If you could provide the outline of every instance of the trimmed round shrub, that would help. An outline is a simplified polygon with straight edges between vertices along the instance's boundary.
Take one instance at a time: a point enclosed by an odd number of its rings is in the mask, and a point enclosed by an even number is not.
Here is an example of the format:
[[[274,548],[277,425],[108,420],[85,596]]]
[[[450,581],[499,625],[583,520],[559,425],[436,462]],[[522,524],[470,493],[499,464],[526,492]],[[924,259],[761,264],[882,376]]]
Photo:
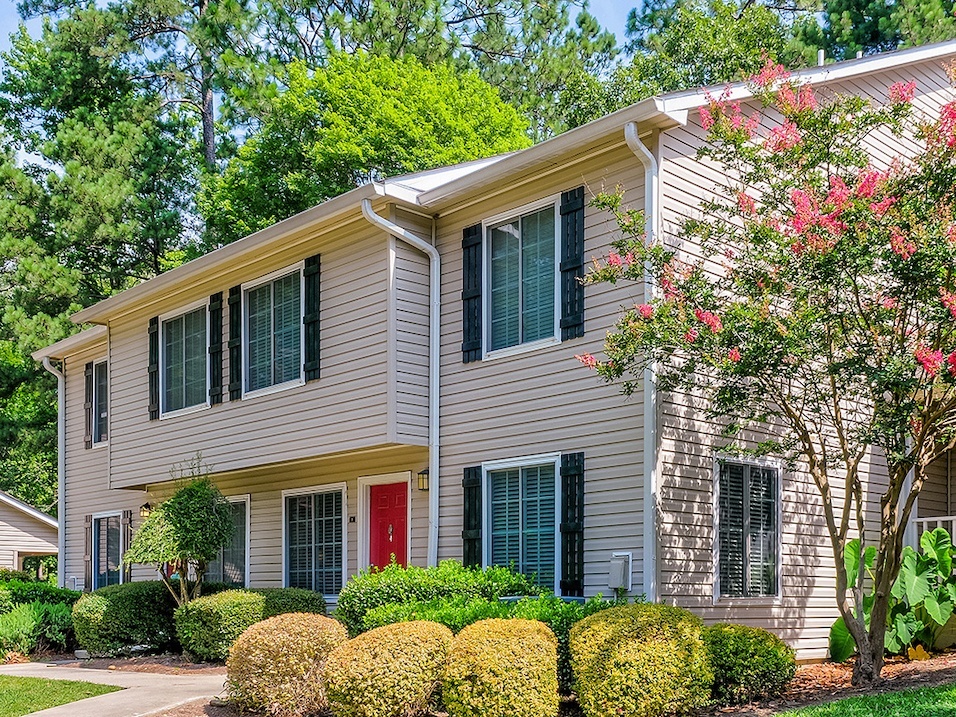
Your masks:
[[[177,637],[184,650],[194,657],[208,661],[222,661],[226,659],[230,647],[246,628],[265,619],[284,613],[325,613],[326,606],[323,596],[312,591],[296,588],[265,588],[250,590],[229,590],[215,594],[201,597],[176,609],[174,616]]]
[[[344,622],[353,636],[364,630],[363,618],[369,610],[386,605],[413,601],[426,602],[440,598],[462,597],[466,599],[481,598],[492,600],[505,596],[540,595],[543,590],[525,576],[508,568],[490,567],[483,570],[463,566],[459,561],[447,560],[434,567],[425,568],[392,564],[380,569],[370,569],[350,578],[340,592],[335,611],[336,617]]]
[[[429,621],[413,621],[380,627],[364,633],[336,648],[329,657],[325,667],[326,688],[329,705],[335,717],[406,717],[424,712],[441,678],[453,636],[447,627]]]
[[[540,621],[516,619],[490,619],[477,622],[463,629],[453,640],[442,684],[442,699],[450,717],[554,717],[558,711],[557,641],[550,629]]]
[[[133,646],[145,646],[155,650],[172,650],[178,646],[173,621],[176,602],[162,581],[137,581],[101,588],[91,593],[82,594],[73,607],[73,622],[76,640],[79,645],[93,654],[112,654],[123,651]],[[203,593],[211,594],[231,587],[221,583],[203,583]]]
[[[681,712],[708,703],[713,677],[706,649],[701,637],[702,624],[699,618],[680,608],[650,603],[610,608],[583,619],[571,628],[569,644],[576,696],[586,717],[605,717],[612,714],[624,717],[648,717]]]
[[[729,624],[717,624],[703,629],[702,636],[708,652],[714,675],[712,697],[721,704],[745,703],[760,697],[779,694],[794,677],[796,667],[794,651],[778,637],[760,628]]]
[[[312,613],[287,613],[256,623],[242,633],[229,651],[227,662],[227,690],[231,699],[241,710],[262,711],[274,717],[296,717],[321,711],[327,707],[323,671],[329,653],[348,639],[346,628],[335,619]]]

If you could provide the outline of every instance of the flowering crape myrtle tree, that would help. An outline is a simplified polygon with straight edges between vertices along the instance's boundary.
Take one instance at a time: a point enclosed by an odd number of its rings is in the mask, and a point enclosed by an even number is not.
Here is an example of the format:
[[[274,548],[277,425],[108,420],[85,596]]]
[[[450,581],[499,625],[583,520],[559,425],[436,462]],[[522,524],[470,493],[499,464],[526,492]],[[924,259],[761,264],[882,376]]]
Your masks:
[[[893,84],[884,103],[839,94],[818,99],[810,86],[794,83],[780,66],[768,64],[751,83],[763,109],[749,116],[724,93],[699,111],[709,141],[700,154],[727,172],[728,186],[718,199],[704,203],[699,217],[687,222],[678,238],[702,245],[704,259],[688,264],[659,241],[645,242],[642,213],[624,207],[620,194],[601,194],[594,202],[614,214],[622,236],[606,258],[595,261],[586,283],[652,280],[653,299],[625,311],[605,343],[606,358],[577,357],[607,381],[620,381],[625,394],[639,387],[645,367],[654,366],[661,390],[704,390],[712,414],[726,419],[728,451],[778,455],[804,465],[819,491],[836,567],[838,609],[858,649],[853,684],[876,681],[882,668],[890,591],[899,573],[905,529],[931,462],[955,444],[956,412],[956,101],[944,106],[938,116],[922,117],[912,105],[915,82]],[[889,474],[878,523],[865,507],[863,460],[872,452],[885,456]],[[865,146],[889,146],[895,136],[913,152],[877,167]],[[767,441],[743,443],[742,430],[757,428]],[[864,595],[864,575],[872,576],[872,595]]]

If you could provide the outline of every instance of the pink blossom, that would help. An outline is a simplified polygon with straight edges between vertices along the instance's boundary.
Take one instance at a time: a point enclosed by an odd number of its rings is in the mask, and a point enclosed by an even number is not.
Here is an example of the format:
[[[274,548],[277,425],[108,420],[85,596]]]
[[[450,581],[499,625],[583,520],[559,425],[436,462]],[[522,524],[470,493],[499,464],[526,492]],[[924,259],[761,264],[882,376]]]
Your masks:
[[[953,317],[956,318],[956,293],[950,292],[945,289],[940,290],[943,305],[948,309]]]
[[[633,252],[627,252],[623,258],[623,262],[628,265],[633,264],[635,260],[635,256],[634,256]]]
[[[684,338],[687,343],[693,343],[699,336],[699,331],[695,328],[689,330],[685,333]]]
[[[801,241],[797,240],[791,244],[791,251],[794,255],[799,257],[805,251],[806,247]]]
[[[926,372],[931,377],[936,376],[942,366],[944,358],[943,354],[941,350],[934,350],[929,347],[924,345],[919,345],[915,351],[914,355],[918,363],[920,363]]]
[[[576,360],[577,359],[588,368],[595,368],[597,365],[597,360],[591,353],[586,353],[581,355],[575,355]]]
[[[789,77],[789,73],[783,65],[774,63],[769,57],[766,61],[760,72],[751,78],[752,82],[759,87],[764,88],[768,87],[778,80],[785,80]]]
[[[756,212],[756,204],[755,199],[745,192],[741,191],[737,193],[738,206],[741,212],[753,216]]]
[[[713,333],[718,333],[722,328],[722,323],[720,318],[715,314],[698,308],[694,311],[696,319],[708,326]]]
[[[944,143],[949,147],[956,145],[956,101],[945,104],[940,111],[938,134],[935,141]]]
[[[652,318],[654,309],[652,305],[648,304],[641,304],[636,307],[643,319],[648,319]]]
[[[899,304],[898,299],[891,297],[883,297],[880,302],[881,307],[888,310],[894,310],[898,308]]]
[[[785,121],[782,125],[773,128],[770,133],[766,141],[765,145],[770,152],[777,153],[791,149],[800,143],[802,137],[796,125],[789,121]]]
[[[619,254],[615,252],[610,252],[607,260],[608,266],[614,266],[618,267],[622,265],[622,260]]]
[[[956,244],[956,223],[948,227],[946,236],[949,243]]]
[[[956,351],[953,351],[947,358],[948,369],[951,376],[956,377]]]
[[[709,131],[715,123],[715,120],[709,107],[703,106],[699,109],[701,125],[705,131]]]
[[[889,196],[878,202],[870,204],[870,210],[880,217],[884,216],[887,211],[898,201],[898,197]]]
[[[886,180],[887,176],[885,173],[870,169],[863,171],[860,175],[856,191],[857,196],[863,198],[871,198],[879,186]]]
[[[830,186],[829,192],[826,198],[826,203],[832,205],[837,212],[843,210],[850,201],[851,193],[849,188],[841,177],[837,175],[830,176],[829,184]]]
[[[777,100],[781,110],[785,113],[790,113],[813,110],[817,108],[817,101],[812,89],[809,85],[803,85],[795,89],[792,84],[786,84],[777,92]]]
[[[907,82],[897,82],[892,84],[889,88],[888,93],[890,102],[895,105],[900,104],[909,104],[913,99],[916,87],[915,79]]]
[[[741,360],[741,354],[738,348],[734,347],[729,351],[728,355],[729,361],[736,363]]]
[[[908,260],[917,251],[917,247],[915,243],[907,238],[899,229],[895,228],[891,231],[891,250],[898,255],[904,260]]]

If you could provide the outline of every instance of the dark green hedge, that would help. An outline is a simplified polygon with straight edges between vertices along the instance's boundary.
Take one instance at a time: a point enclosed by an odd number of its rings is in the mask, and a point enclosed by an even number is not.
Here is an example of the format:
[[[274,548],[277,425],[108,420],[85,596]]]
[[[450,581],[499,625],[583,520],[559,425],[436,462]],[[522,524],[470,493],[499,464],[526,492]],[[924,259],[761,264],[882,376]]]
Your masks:
[[[702,636],[707,649],[714,674],[713,697],[719,704],[731,704],[748,702],[759,697],[779,694],[795,675],[795,652],[776,636],[760,628],[729,624],[717,624],[703,629]]]

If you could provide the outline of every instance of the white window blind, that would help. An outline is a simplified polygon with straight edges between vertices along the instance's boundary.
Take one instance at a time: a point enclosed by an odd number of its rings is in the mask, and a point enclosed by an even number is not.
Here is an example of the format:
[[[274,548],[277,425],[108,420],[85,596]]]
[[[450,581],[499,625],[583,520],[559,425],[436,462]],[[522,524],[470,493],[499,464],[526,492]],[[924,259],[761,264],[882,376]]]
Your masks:
[[[300,379],[303,365],[301,334],[302,329],[301,272],[297,271],[249,290],[246,295],[246,335],[248,362],[246,390],[251,391]]]
[[[541,585],[551,587],[555,581],[555,528],[556,524],[555,485],[556,477],[554,463],[489,472],[491,564],[513,567],[524,574],[534,578]]]
[[[163,340],[163,412],[167,413],[202,404],[207,401],[208,388],[207,384],[208,370],[207,317],[206,308],[203,307],[163,322],[162,328]]]
[[[205,579],[211,582],[219,582],[231,584],[240,587],[245,586],[246,570],[246,541],[247,503],[244,501],[230,502],[230,514],[232,522],[232,532],[228,541],[220,550],[218,558],[210,562],[207,568]]]
[[[343,495],[340,490],[303,495],[286,496],[287,586],[313,590],[327,595],[336,594],[341,590],[344,554],[343,533]]]

